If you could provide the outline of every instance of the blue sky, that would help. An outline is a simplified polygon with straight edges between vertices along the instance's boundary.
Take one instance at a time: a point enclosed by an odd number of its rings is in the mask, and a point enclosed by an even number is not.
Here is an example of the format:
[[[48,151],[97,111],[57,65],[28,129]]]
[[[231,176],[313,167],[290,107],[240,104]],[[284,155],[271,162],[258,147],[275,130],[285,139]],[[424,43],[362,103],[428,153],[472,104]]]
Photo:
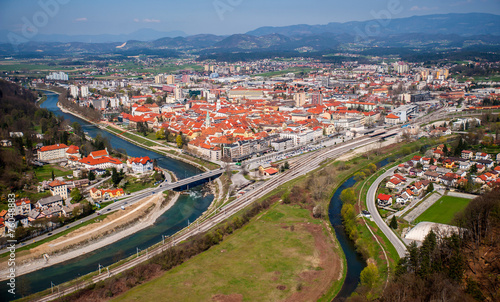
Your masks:
[[[278,26],[298,24],[325,24],[331,22],[357,21],[374,19],[377,14],[383,11],[389,12],[391,18],[400,18],[415,15],[478,12],[500,14],[500,0],[494,0],[369,0],[328,0],[310,0],[306,1],[290,0],[182,0],[175,1],[165,0],[145,0],[139,1],[119,0],[0,0],[0,31],[20,32],[26,20],[39,22],[37,27],[42,34],[113,34],[128,33],[144,28],[151,28],[161,31],[181,30],[190,35],[202,33],[225,34],[244,33],[262,26]],[[50,14],[45,13],[40,3],[48,4]],[[390,11],[391,7],[397,8]]]

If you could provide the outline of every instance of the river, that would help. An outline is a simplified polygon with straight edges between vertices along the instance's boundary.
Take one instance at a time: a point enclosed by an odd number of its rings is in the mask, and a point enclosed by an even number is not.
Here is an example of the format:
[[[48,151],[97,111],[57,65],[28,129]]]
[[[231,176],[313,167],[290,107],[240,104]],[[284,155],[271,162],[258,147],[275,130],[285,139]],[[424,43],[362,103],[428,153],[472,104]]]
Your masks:
[[[356,182],[353,177],[351,177],[338,187],[330,201],[328,213],[331,225],[333,226],[338,240],[345,255],[347,266],[347,274],[343,285],[340,291],[335,298],[334,301],[342,301],[350,296],[356,289],[360,281],[360,273],[366,266],[366,262],[357,251],[353,241],[349,239],[349,238],[345,231],[342,221],[341,213],[342,203],[340,196],[342,191],[353,186]],[[385,159],[378,163],[377,166],[379,168],[388,164],[389,160]]]
[[[8,293],[7,281],[0,283],[0,301],[7,301],[22,297],[51,287],[51,283],[57,285],[97,270],[99,265],[107,266],[136,253],[137,248],[142,250],[161,241],[163,235],[171,235],[186,227],[189,221],[194,222],[202,213],[207,210],[213,200],[214,196],[210,194],[202,194],[200,186],[190,190],[189,194],[182,194],[174,206],[157,219],[154,225],[105,247],[71,260],[48,267],[16,278],[16,297]],[[128,156],[147,156],[157,160],[158,166],[172,171],[180,179],[201,173],[199,169],[184,162],[169,158],[137,146],[105,131],[79,118],[63,112],[57,107],[58,95],[46,90],[47,99],[41,106],[72,122],[79,122],[86,133],[93,137],[99,134],[109,140],[112,147],[116,149],[121,148],[127,151]]]

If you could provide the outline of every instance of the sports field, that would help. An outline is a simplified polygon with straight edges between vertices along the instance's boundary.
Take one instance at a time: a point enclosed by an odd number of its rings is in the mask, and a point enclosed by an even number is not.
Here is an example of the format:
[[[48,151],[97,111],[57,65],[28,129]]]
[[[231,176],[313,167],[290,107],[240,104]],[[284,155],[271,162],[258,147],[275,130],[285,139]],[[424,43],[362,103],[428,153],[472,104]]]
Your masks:
[[[471,199],[460,198],[456,197],[448,196],[443,196],[438,200],[428,209],[415,219],[415,223],[426,221],[439,223],[446,224],[450,224],[454,217],[456,213],[460,212],[467,206]]]

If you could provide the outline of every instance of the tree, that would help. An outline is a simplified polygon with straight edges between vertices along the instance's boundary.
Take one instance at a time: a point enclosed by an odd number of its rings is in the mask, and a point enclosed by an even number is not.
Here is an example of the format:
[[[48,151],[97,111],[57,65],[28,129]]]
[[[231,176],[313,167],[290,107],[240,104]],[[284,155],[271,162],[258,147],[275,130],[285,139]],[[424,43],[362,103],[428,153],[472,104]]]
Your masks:
[[[357,198],[356,196],[353,188],[346,188],[348,189],[344,189],[341,193],[340,198],[343,203],[349,203],[353,204],[356,202]]]
[[[182,148],[182,147],[184,144],[184,142],[181,134],[178,134],[176,138],[176,143],[178,148]]]
[[[363,180],[366,176],[364,172],[356,172],[354,175],[354,179],[355,181],[359,181]]]
[[[88,174],[88,180],[91,181],[95,180],[96,176],[95,178],[95,174],[91,169]]]
[[[78,188],[75,188],[71,191],[70,196],[72,197],[72,201],[75,203],[79,203],[82,199],[83,201],[83,197],[80,192]]]
[[[290,167],[288,161],[285,161],[284,166],[285,169],[290,169]]]
[[[367,288],[372,288],[374,284],[378,278],[378,273],[379,275],[378,269],[374,263],[370,262],[362,271],[360,275],[361,285],[369,287]]]
[[[112,172],[111,179],[114,185],[117,186],[120,182],[122,178],[120,174],[117,172],[116,168],[112,168]]]
[[[434,188],[433,183],[431,183],[428,185],[427,192],[428,193],[430,193],[434,191]]]
[[[161,128],[160,130],[156,132],[156,138],[157,140],[164,139],[165,139],[165,133],[164,128]]]
[[[54,171],[53,169],[51,172],[51,177],[54,182],[55,177],[54,172]]]
[[[393,229],[397,229],[398,227],[398,223],[395,215],[393,215],[389,226]]]
[[[475,163],[470,169],[470,173],[473,174],[477,173],[478,169],[477,171],[477,166]]]

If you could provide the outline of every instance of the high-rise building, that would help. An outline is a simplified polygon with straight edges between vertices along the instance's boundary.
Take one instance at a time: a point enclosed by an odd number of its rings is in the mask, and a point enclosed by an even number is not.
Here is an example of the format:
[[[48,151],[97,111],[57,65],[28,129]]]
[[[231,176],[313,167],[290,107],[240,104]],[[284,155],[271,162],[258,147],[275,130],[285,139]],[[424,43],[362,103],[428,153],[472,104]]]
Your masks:
[[[302,107],[305,103],[306,99],[305,94],[305,92],[299,92],[294,95],[295,106],[298,107]]]
[[[169,84],[175,84],[175,77],[172,75],[168,75],[166,78],[166,83]]]
[[[178,87],[176,87],[174,91],[174,96],[176,100],[180,100],[184,98],[184,97],[183,93],[182,88]]]
[[[81,86],[80,89],[80,93],[81,97],[85,98],[88,97],[89,93],[89,91],[88,86]]]
[[[322,105],[323,103],[323,97],[321,93],[313,93],[311,96],[311,103],[314,105]]]
[[[65,73],[61,71],[62,72],[53,72],[46,76],[46,79],[49,80],[54,80],[67,81],[68,79],[68,75]]]
[[[164,75],[162,74],[158,74],[160,75],[155,76],[155,84],[163,84],[165,82]]]
[[[79,93],[79,88],[77,86],[73,85],[71,85],[70,88],[70,95],[74,98],[78,97]]]

